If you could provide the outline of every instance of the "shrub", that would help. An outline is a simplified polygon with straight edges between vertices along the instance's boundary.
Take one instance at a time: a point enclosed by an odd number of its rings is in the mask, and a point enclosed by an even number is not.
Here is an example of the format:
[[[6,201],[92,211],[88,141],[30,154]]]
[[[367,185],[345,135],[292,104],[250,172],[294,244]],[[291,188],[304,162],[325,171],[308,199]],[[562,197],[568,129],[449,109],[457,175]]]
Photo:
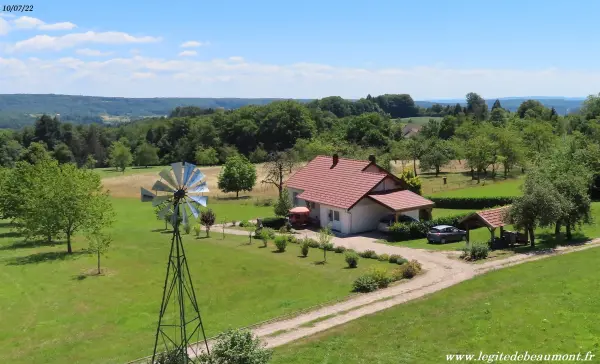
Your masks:
[[[379,287],[377,282],[372,276],[367,274],[368,275],[363,275],[358,277],[353,283],[353,291],[358,292],[366,293],[375,291]]]
[[[261,221],[263,226],[266,227],[275,229],[279,229],[286,224],[287,219],[284,217],[268,217],[261,219]]]
[[[184,233],[186,234],[190,234],[191,230],[191,228],[192,228],[190,224],[189,223],[184,225]]]
[[[281,192],[281,194],[273,206],[275,215],[278,216],[287,216],[289,210],[293,207],[291,197],[290,199],[289,191],[285,187]]]
[[[214,224],[216,220],[216,216],[212,209],[208,208],[209,209],[203,210],[200,213],[200,222],[205,228],[206,232],[206,236],[209,237],[210,230],[211,228]]]
[[[394,269],[393,269],[390,274],[392,280],[394,281],[398,281],[404,278],[404,268],[402,267],[398,267]]]
[[[319,242],[314,239],[310,238],[307,238],[304,240],[308,241],[309,246],[312,248],[320,248],[320,246]]]
[[[389,256],[389,263],[393,263],[393,264],[397,263],[398,260],[403,258],[401,256],[396,254],[393,254]]]
[[[209,354],[204,353],[199,356],[199,362],[205,364],[238,363],[264,364],[268,363],[272,356],[272,351],[265,348],[260,339],[250,331],[246,329],[240,329],[236,330],[230,330],[220,335],[212,347]]]
[[[255,200],[254,205],[257,206],[262,207],[266,207],[273,206],[274,202],[274,200],[270,198],[262,198]]]
[[[279,228],[278,232],[279,230],[279,233],[285,234],[289,233],[289,230],[288,229],[285,225],[283,226],[280,228]]]
[[[176,349],[169,352],[165,352],[158,354],[155,359],[153,364],[183,364],[189,362],[190,358],[186,356],[181,350]],[[152,364],[151,361],[148,361],[148,364]]]
[[[239,223],[240,228],[241,227],[255,227],[255,224],[249,221],[245,220],[244,220]]]
[[[359,252],[359,256],[367,259],[378,259],[378,256],[375,251],[371,250],[366,250],[360,253]]]
[[[418,261],[414,260],[411,261],[401,266],[400,268],[402,271],[402,277],[406,279],[410,279],[420,273],[422,269],[421,265]]]
[[[348,265],[348,267],[352,268],[356,268],[358,264],[359,259],[359,255],[356,252],[352,251],[346,251],[345,256],[345,260]]]
[[[367,275],[371,276],[373,279],[377,284],[378,288],[386,288],[392,281],[392,279],[389,274],[386,268],[380,267],[372,267],[369,271]]]
[[[512,204],[514,197],[426,197],[430,200],[434,202],[437,208],[460,209],[472,209],[477,210]]]
[[[384,262],[389,260],[389,255],[387,254],[381,254],[380,256],[379,254],[378,260]]]
[[[464,249],[462,255],[461,253],[461,258],[474,261],[488,258],[489,250],[489,246],[485,243],[473,243],[468,247]]]
[[[326,243],[321,246],[321,249],[324,249],[328,251],[334,251],[335,248],[334,247],[333,243],[329,243],[331,242],[327,243]]]
[[[288,243],[293,244],[299,244],[299,240],[295,237],[291,235],[287,235],[285,236],[288,242]]]
[[[397,258],[396,264],[401,265],[402,265],[408,262],[408,260],[404,258],[399,258],[398,260]]]
[[[232,220],[231,222],[231,226],[236,226],[237,222],[236,220]]]
[[[288,241],[286,237],[284,236],[278,236],[274,238],[274,243],[276,247],[278,252],[284,252],[287,246]]]
[[[334,249],[335,253],[344,253],[346,250],[346,248],[342,246],[336,246]]]
[[[301,253],[303,257],[307,257],[309,250],[310,246],[308,241],[306,239],[302,241],[301,246]]]
[[[198,237],[199,237],[201,230],[201,225],[199,224],[195,224],[193,227],[194,232],[197,238]]]
[[[389,239],[394,241],[398,241],[418,239],[425,237],[429,229],[429,226],[423,222],[413,222],[409,223],[396,223],[391,226],[389,230]],[[430,221],[426,222],[430,224]]]

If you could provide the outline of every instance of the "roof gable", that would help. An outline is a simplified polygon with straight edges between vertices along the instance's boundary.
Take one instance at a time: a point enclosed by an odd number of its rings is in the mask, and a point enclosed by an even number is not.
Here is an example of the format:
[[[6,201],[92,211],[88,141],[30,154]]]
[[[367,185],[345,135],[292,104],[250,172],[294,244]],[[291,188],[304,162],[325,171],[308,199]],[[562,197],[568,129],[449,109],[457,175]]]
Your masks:
[[[304,190],[298,197],[302,199],[342,208],[347,209],[354,205],[379,183],[390,174],[386,172],[368,172],[364,171],[372,162],[366,161],[339,158],[337,164],[333,167],[333,158],[328,156],[317,156],[304,167],[291,176],[286,183],[287,187]]]

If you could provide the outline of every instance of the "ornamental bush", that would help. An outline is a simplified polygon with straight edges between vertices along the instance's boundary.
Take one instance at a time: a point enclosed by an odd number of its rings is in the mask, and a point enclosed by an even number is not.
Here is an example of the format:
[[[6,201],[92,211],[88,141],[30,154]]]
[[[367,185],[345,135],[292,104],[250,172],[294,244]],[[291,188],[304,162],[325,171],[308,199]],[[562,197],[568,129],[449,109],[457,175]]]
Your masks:
[[[349,268],[356,268],[358,264],[359,259],[359,255],[356,252],[352,251],[346,251],[345,256],[345,260],[348,265]]]

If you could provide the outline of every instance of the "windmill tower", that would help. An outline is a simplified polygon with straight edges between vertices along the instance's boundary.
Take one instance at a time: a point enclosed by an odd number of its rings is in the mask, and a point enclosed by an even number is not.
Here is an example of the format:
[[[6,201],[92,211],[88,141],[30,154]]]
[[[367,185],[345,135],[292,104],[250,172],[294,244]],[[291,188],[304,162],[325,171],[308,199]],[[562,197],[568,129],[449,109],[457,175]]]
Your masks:
[[[152,364],[158,355],[165,352],[177,357],[181,357],[184,363],[191,363],[194,359],[188,359],[188,350],[194,350],[189,345],[200,341],[201,334],[208,354],[209,349],[190,273],[180,232],[180,224],[187,225],[190,213],[197,218],[198,214],[197,205],[207,206],[207,197],[200,195],[208,190],[204,174],[192,164],[188,163],[183,164],[179,162],[171,164],[171,169],[162,170],[159,174],[161,179],[156,181],[152,188],[156,193],[141,187],[141,202],[152,202],[153,206],[163,206],[158,214],[163,219],[170,213],[173,230],[165,280],[152,359]],[[191,357],[196,357],[198,353],[193,353]],[[193,348],[201,348],[200,344]]]

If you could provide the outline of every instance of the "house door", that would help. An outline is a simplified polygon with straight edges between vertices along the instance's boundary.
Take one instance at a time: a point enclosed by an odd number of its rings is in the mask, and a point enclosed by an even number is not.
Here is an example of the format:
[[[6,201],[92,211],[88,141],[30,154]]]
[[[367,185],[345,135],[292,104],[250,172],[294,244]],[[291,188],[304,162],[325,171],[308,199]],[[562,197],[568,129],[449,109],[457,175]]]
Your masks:
[[[331,210],[329,210],[329,222],[331,226],[331,229],[337,231],[341,231],[341,228],[340,215],[339,211]]]

